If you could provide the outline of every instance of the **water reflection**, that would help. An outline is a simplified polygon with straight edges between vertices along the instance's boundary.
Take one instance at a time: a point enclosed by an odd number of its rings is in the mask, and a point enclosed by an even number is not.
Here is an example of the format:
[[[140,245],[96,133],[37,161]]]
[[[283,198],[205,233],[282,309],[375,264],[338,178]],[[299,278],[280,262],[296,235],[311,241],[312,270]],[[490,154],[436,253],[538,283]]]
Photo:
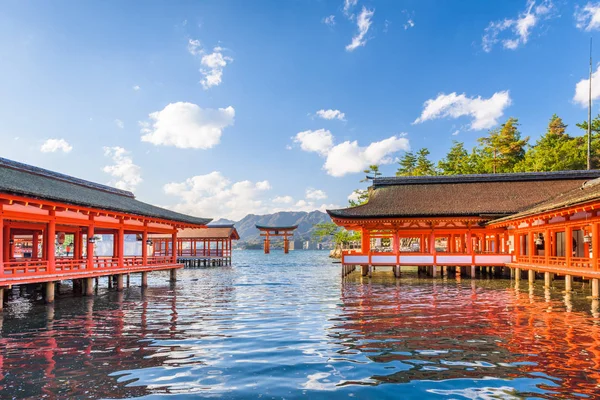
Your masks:
[[[405,273],[400,281],[378,268],[371,279],[354,274],[342,282],[339,277],[339,266],[332,266],[322,253],[298,252],[286,258],[251,252],[235,254],[238,266],[184,271],[176,285],[168,284],[168,274],[151,277],[150,288],[139,289],[139,280],[132,276],[132,286],[121,293],[100,289],[95,297],[73,297],[66,286],[54,306],[44,306],[32,292],[10,302],[0,325],[0,398],[116,398],[170,394],[187,394],[241,398],[264,396],[326,398],[348,397],[367,398],[432,398],[571,398],[578,394],[595,398],[600,380],[599,302],[587,299],[582,291],[564,293],[558,283],[551,289],[503,280],[432,280]]]

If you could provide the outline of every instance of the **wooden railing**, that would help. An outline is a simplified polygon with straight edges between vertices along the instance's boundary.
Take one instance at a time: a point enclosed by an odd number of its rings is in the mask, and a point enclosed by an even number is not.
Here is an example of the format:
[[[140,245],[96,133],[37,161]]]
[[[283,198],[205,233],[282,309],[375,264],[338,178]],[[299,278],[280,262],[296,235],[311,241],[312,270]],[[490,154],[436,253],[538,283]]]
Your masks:
[[[4,275],[15,276],[22,276],[43,274],[49,271],[47,261],[38,261],[40,260],[33,261],[27,260],[29,261],[24,261],[4,262]]]
[[[59,273],[61,272],[78,271],[85,270],[87,260],[83,259],[58,258],[55,262],[55,271]]]
[[[231,250],[215,249],[198,249],[195,251],[192,249],[185,249],[181,252],[178,252],[178,257],[231,257]],[[166,255],[164,250],[159,250],[154,252],[155,256],[159,256],[172,255],[171,251],[166,252]]]

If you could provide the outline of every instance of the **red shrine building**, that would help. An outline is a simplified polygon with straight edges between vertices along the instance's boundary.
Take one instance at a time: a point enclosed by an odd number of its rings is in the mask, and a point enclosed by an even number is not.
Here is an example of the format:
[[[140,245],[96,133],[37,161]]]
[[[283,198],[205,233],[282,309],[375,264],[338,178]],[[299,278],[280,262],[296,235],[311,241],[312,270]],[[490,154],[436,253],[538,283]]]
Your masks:
[[[118,290],[123,290],[123,275],[141,273],[142,286],[147,285],[147,273],[152,271],[171,270],[171,280],[175,279],[175,270],[184,266],[177,263],[176,254],[158,255],[152,253],[153,244],[150,235],[159,234],[170,236],[171,247],[177,246],[179,231],[185,229],[205,229],[210,219],[189,216],[141,202],[130,192],[90,182],[36,167],[0,158],[0,306],[1,310],[4,289],[17,285],[40,283],[45,284],[46,301],[51,302],[54,298],[55,283],[64,280],[71,280],[81,283],[88,295],[92,294],[93,277],[113,276]]]
[[[188,266],[225,265],[231,265],[232,259],[232,244],[234,240],[239,240],[240,236],[234,225],[208,225],[207,227],[198,229],[184,229],[179,233],[176,245],[176,252],[178,261]],[[173,255],[173,250],[171,238],[167,235],[150,235],[153,242],[154,255],[159,255],[164,256]]]
[[[375,178],[369,190],[369,202],[361,206],[327,211],[337,225],[362,233],[361,250],[344,251],[342,260],[344,276],[360,265],[364,275],[369,274],[373,266],[392,266],[399,277],[401,266],[417,266],[435,276],[451,267],[458,274],[473,275],[478,268],[496,267],[517,272],[516,279],[520,278],[521,271],[528,270],[530,279],[535,279],[535,272],[544,272],[547,280],[554,274],[566,276],[568,286],[573,275],[593,279],[593,285],[598,285],[600,248],[600,171],[572,171],[478,175]]]

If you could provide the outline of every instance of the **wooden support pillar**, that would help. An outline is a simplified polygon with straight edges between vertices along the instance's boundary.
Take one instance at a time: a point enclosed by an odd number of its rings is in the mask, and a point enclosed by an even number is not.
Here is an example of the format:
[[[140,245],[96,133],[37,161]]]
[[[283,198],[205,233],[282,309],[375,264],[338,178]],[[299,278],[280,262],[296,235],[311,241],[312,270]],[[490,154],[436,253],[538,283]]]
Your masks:
[[[141,275],[141,286],[143,287],[147,287],[148,285],[148,272],[142,272]]]
[[[264,254],[269,254],[270,252],[270,242],[268,232],[267,235],[264,240]]]
[[[565,292],[570,292],[574,289],[572,289],[573,279],[572,275],[565,275]]]
[[[92,296],[94,291],[93,278],[85,278],[85,295],[88,296]]]
[[[535,281],[535,271],[530,269],[528,272],[528,280],[530,284],[533,284]]]
[[[130,287],[130,276],[129,272],[126,276],[126,286],[129,287]]]
[[[289,241],[286,235],[284,238],[284,254],[288,254],[289,252]]]
[[[123,291],[124,287],[124,283],[123,274],[118,274],[116,275],[117,281],[117,291]]]
[[[368,275],[368,271],[369,269],[367,265],[361,265],[361,276],[363,276],[363,277]]]
[[[600,284],[599,286],[600,280],[598,279],[591,279],[592,299],[599,299],[600,297]]]
[[[544,275],[544,287],[546,288],[550,288],[551,286],[551,275],[549,272],[545,272]]]
[[[521,269],[519,268],[515,268],[514,273],[515,281],[520,281],[521,277]]]
[[[170,282],[176,282],[177,280],[177,269],[174,268],[170,270]]]
[[[397,265],[393,267],[394,275],[396,278],[400,278],[401,276],[401,270],[400,265]]]
[[[368,275],[370,279],[372,277],[373,267],[374,266],[370,265],[368,267]]]
[[[53,303],[55,299],[55,282],[51,281],[52,282],[46,282],[45,285],[45,302],[48,303]]]

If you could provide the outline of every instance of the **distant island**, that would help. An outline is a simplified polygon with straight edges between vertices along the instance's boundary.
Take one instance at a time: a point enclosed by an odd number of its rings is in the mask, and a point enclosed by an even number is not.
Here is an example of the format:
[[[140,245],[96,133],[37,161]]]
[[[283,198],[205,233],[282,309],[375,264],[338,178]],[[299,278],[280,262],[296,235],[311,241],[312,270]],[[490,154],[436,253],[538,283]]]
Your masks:
[[[311,212],[281,212],[264,215],[258,215],[250,214],[239,221],[234,221],[225,219],[221,219],[211,222],[211,225],[234,224],[240,236],[240,240],[235,243],[234,248],[241,249],[262,249],[262,239],[255,225],[282,226],[298,225],[294,238],[292,250],[306,249],[331,248],[331,242],[316,242],[312,236],[316,224],[332,222],[330,218],[326,213],[319,211],[313,211]],[[283,245],[277,241],[273,241],[272,247],[276,248]]]

